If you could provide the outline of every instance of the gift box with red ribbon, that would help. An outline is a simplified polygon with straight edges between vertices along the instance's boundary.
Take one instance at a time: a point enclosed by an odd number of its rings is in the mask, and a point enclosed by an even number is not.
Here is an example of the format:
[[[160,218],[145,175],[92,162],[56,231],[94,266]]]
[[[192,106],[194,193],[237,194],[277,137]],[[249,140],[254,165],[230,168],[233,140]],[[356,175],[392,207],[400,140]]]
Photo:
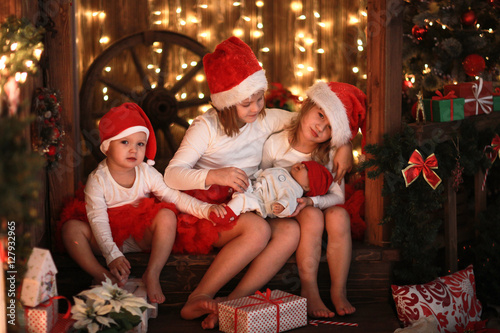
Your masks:
[[[254,295],[233,300],[222,302],[218,304],[219,323],[219,329],[224,332],[245,333],[282,332],[307,325],[307,302],[306,298],[301,297],[278,290],[270,291],[268,288],[265,293],[258,292]]]
[[[464,119],[464,110],[465,98],[457,98],[453,91],[450,92],[446,95],[444,97],[440,91],[436,91],[436,96],[434,96],[430,99],[424,99],[424,109],[426,117],[426,120],[433,122],[445,122]]]
[[[26,331],[29,333],[50,333],[54,327],[57,321],[58,317],[58,299],[51,298],[47,302],[42,303],[35,307],[25,307],[25,311]]]
[[[465,117],[473,116],[481,114],[489,114],[493,109],[493,99],[492,95],[493,91],[493,85],[491,81],[483,81],[480,77],[479,81],[459,83],[454,85],[444,85],[444,92],[445,95],[453,91],[457,97],[465,99],[464,112]]]

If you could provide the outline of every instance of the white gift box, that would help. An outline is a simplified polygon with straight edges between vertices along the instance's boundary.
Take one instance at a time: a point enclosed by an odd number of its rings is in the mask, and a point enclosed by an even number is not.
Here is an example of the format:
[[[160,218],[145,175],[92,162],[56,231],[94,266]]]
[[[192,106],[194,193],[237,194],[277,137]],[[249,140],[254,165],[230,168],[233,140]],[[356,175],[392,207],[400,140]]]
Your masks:
[[[142,314],[141,319],[141,323],[130,332],[137,333],[147,333],[148,329],[148,322],[149,318],[156,318],[158,314],[158,303],[150,303],[148,300],[146,287],[142,280],[143,279],[135,278],[133,279],[129,279],[123,287],[123,289],[133,294],[134,296],[142,298],[155,307],[154,309],[146,309]]]
[[[307,325],[307,299],[278,290],[269,291],[269,289],[264,293],[257,292],[257,294],[233,300],[222,302],[218,304],[219,323],[219,329],[224,332],[229,333],[251,333],[282,332]]]
[[[34,248],[27,262],[27,271],[23,280],[20,298],[21,301],[24,306],[35,307],[50,298],[57,295],[56,274],[58,272],[49,250],[38,248]]]

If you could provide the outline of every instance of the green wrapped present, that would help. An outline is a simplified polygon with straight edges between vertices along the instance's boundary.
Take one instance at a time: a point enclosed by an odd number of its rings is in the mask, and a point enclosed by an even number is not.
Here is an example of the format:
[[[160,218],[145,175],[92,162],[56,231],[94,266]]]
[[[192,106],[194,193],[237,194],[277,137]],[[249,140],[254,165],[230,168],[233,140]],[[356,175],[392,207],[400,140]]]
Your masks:
[[[500,111],[500,89],[498,86],[493,93],[493,111]]]
[[[464,119],[464,112],[465,98],[456,98],[453,91],[450,92],[446,95],[444,97],[440,91],[436,91],[437,96],[433,96],[432,99],[424,99],[424,109],[427,121],[436,122],[446,122]]]

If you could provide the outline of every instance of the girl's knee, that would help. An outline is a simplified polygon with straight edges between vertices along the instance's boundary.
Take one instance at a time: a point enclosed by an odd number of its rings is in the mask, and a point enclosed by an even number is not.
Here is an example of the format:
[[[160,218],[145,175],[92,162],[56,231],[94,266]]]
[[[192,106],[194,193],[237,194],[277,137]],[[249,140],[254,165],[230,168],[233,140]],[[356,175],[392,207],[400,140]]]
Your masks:
[[[263,239],[263,241],[267,243],[271,236],[271,228],[268,222],[262,218],[252,213],[247,213],[242,215],[241,215],[237,223],[242,227],[242,233],[246,234],[250,234]]]
[[[341,207],[336,206],[328,209],[325,213],[325,220],[326,228],[329,234],[333,232],[338,233],[350,233],[350,220],[349,213],[345,209]]]
[[[69,220],[65,222],[62,226],[61,231],[62,237],[63,235],[63,240],[67,238],[71,238],[75,235],[78,234],[82,234],[86,235],[90,234],[91,230],[89,224],[83,221],[72,219],[74,220]]]
[[[300,239],[300,231],[301,229],[299,225],[296,220],[290,219],[279,219],[273,221],[272,234],[272,239],[280,239],[280,242],[283,242],[283,244],[289,244],[298,246],[298,243]]]
[[[177,218],[174,212],[171,210],[167,208],[161,208],[157,213],[155,217],[152,222],[153,225],[161,224],[171,228],[176,228],[177,224]]]

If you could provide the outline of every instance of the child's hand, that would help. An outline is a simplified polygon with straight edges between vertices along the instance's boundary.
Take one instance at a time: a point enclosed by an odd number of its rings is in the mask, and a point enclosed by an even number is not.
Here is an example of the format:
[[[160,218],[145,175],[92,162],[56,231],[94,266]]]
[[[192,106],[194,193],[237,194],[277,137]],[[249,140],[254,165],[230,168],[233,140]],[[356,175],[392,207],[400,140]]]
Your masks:
[[[215,205],[211,205],[209,209],[209,214],[210,216],[213,212],[217,217],[224,217],[227,213],[225,206],[221,205],[217,205],[213,204]]]
[[[279,214],[284,210],[284,206],[279,203],[276,202],[271,204],[272,211],[274,215],[278,215]]]
[[[303,198],[298,198],[297,201],[298,204],[295,210],[289,217],[294,217],[298,215],[302,209],[306,207],[307,206],[313,206],[314,204],[311,198],[307,197],[301,197]]]
[[[352,146],[350,142],[338,148],[333,160],[333,165],[332,172],[335,173],[334,182],[336,182],[340,185],[342,180],[347,172],[351,171],[353,165],[353,161]]]
[[[129,262],[124,256],[120,256],[108,264],[108,268],[109,268],[111,273],[115,276],[118,281],[118,286],[123,286],[127,280],[129,275],[130,275],[130,270],[131,266]]]
[[[239,168],[233,167],[226,167],[228,168],[215,169],[211,169],[208,173],[205,181],[205,185],[208,186],[215,184],[228,186],[232,188],[238,192],[243,192],[247,189],[249,185],[249,181],[247,176],[245,172]]]

